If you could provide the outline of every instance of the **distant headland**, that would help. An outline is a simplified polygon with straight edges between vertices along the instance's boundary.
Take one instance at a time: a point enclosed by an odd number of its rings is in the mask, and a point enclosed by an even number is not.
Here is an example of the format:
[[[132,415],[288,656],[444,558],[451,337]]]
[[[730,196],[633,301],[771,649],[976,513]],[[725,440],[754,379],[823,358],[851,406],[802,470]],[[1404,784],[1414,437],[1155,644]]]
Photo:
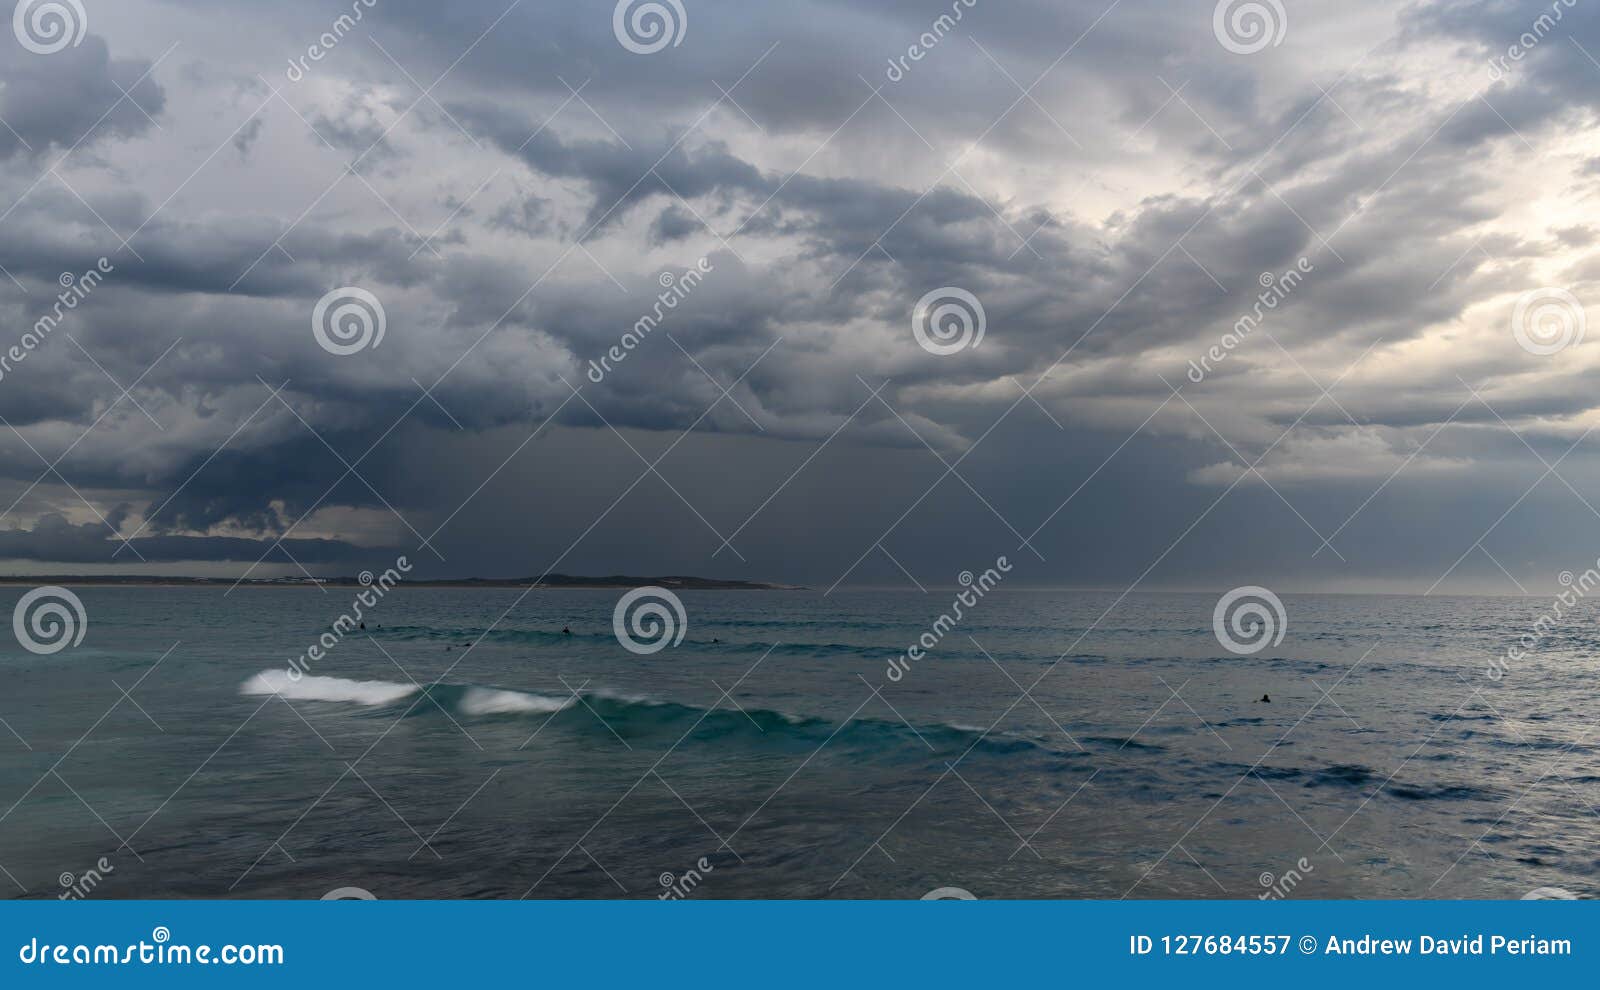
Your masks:
[[[686,576],[665,576],[643,577],[620,575],[597,577],[551,574],[521,578],[407,579],[395,587],[468,588],[627,589],[650,586],[679,590],[803,591],[801,586]],[[279,588],[288,587],[361,587],[366,585],[359,576],[296,577],[235,579],[223,577],[195,577],[144,575],[0,575],[0,585],[120,586],[191,587],[224,586]]]

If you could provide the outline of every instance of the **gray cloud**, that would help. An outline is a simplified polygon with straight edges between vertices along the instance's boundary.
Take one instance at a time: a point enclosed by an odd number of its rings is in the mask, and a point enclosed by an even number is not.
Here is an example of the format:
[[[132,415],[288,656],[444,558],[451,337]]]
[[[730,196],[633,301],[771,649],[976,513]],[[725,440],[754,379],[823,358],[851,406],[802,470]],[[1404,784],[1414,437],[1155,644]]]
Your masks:
[[[19,156],[47,159],[85,144],[116,141],[146,132],[166,109],[166,90],[149,74],[153,62],[136,58],[112,58],[106,40],[91,32],[80,45],[46,56],[30,53],[9,39],[0,48],[0,121],[0,161]]]
[[[1591,298],[1597,264],[1581,205],[1593,195],[1594,23],[1573,13],[1499,73],[1487,61],[1519,40],[1549,3],[1353,4],[1338,14],[1295,8],[1283,46],[1248,56],[1225,51],[1192,3],[974,5],[896,78],[889,71],[943,8],[815,0],[753,15],[745,4],[693,2],[683,45],[641,57],[616,42],[608,9],[552,4],[380,2],[296,79],[285,67],[331,27],[326,5],[296,1],[275,6],[134,3],[74,49],[44,57],[0,44],[1,229],[0,354],[53,308],[61,277],[108,257],[116,271],[0,380],[0,487],[17,499],[0,558],[92,564],[117,546],[77,493],[154,560],[257,559],[276,536],[306,565],[342,566],[365,546],[410,547],[436,537],[453,573],[536,573],[549,563],[817,581],[896,579],[856,560],[880,539],[934,578],[1000,546],[1029,556],[1039,583],[1131,581],[1192,520],[1203,522],[1151,580],[1195,584],[1264,568],[1311,585],[1433,581],[1540,471],[1582,436],[1592,414],[1587,349],[1540,358],[1517,347],[1509,327],[1519,295],[1549,285]],[[1544,520],[1511,516],[1487,543],[1529,580],[1558,570],[1559,528],[1585,525],[1583,503],[1535,496]],[[387,313],[383,345],[338,357],[317,346],[310,315],[323,294],[347,285],[372,291]],[[945,286],[980,298],[987,328],[981,347],[939,357],[916,345],[912,307]],[[1271,276],[1305,263],[1306,279],[1237,334]],[[656,318],[665,273],[678,278],[704,258],[710,273]],[[190,45],[197,13],[230,19],[228,38]],[[1198,383],[1185,374],[1230,332],[1239,339]],[[595,382],[589,368],[629,339],[624,358]],[[1457,579],[1499,581],[1494,568],[1474,560]],[[1580,448],[1560,474],[1581,477],[1594,466]],[[1442,500],[1441,519],[1416,511],[1416,499]]]
[[[362,548],[336,540],[314,539],[287,539],[278,544],[275,540],[221,537],[139,536],[128,541],[122,563],[142,562],[151,564],[175,562],[232,561],[246,563],[263,558],[272,563],[346,566],[394,557],[394,550]],[[121,543],[102,522],[73,525],[57,514],[41,517],[31,530],[0,530],[0,559],[56,563],[111,564]],[[120,510],[107,519],[113,525],[118,525],[127,514]]]

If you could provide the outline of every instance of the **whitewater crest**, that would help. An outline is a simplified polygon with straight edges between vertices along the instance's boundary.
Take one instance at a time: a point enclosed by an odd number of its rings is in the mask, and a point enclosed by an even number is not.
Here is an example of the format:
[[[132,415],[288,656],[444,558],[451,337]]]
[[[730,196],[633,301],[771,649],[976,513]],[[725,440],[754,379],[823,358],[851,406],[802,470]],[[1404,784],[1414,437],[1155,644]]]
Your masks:
[[[418,686],[380,681],[362,681],[331,677],[307,675],[292,679],[285,670],[268,670],[257,674],[245,682],[241,689],[242,695],[277,695],[289,700],[323,701],[378,706],[389,705],[414,695],[420,690]]]
[[[476,686],[436,685],[425,690],[417,685],[375,680],[359,680],[322,676],[290,677],[285,670],[266,670],[252,677],[241,686],[240,693],[249,696],[276,695],[288,700],[354,704],[371,707],[389,706],[425,694],[434,702],[467,716],[483,716],[507,714],[550,714],[564,710],[575,703],[574,699],[554,697],[503,689]]]
[[[885,746],[945,746],[958,753],[975,746],[993,754],[1046,748],[1036,740],[990,732],[974,726],[944,723],[917,726],[860,717],[841,726],[829,720],[755,707],[731,711],[603,690],[563,696],[468,684],[418,684],[305,675],[294,679],[278,669],[258,673],[240,685],[241,695],[278,696],[290,702],[321,702],[374,708],[405,705],[421,717],[435,708],[465,718],[524,717],[551,719],[584,708],[562,724],[580,731],[601,731],[629,736],[652,734],[704,742],[719,740],[800,740],[804,742],[834,741],[875,751]]]
[[[514,714],[538,714],[559,712],[571,706],[574,702],[572,698],[563,699],[553,698],[507,690],[471,687],[464,692],[458,704],[459,711],[469,715]]]

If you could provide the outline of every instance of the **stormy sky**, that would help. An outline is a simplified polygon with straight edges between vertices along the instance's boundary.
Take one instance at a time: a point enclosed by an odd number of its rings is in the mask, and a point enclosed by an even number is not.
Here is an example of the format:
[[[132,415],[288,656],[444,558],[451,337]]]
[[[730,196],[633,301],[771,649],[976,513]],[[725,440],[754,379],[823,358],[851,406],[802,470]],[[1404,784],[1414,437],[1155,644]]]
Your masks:
[[[1008,555],[1020,583],[1105,587],[1544,593],[1600,555],[1599,350],[1584,321],[1600,277],[1600,14],[1564,0],[1447,2],[844,0],[599,2],[378,0],[22,0],[0,51],[0,569],[11,573],[349,574],[406,553],[426,575],[691,574],[831,585],[937,585]]]

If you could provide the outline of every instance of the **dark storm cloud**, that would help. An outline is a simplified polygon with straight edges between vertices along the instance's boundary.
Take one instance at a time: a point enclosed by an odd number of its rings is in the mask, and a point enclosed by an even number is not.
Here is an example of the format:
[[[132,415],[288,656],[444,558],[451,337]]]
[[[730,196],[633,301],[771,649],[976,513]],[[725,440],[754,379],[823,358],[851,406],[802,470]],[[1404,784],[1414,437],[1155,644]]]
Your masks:
[[[1261,468],[1329,532],[1397,467],[1424,489],[1471,465],[1486,492],[1516,494],[1521,440],[1557,456],[1592,407],[1578,351],[1537,363],[1506,332],[1516,295],[1560,278],[1581,296],[1594,276],[1587,223],[1548,201],[1581,181],[1595,156],[1570,140],[1593,121],[1592,19],[1567,21],[1493,80],[1485,59],[1516,40],[1548,4],[1353,4],[1336,25],[1296,8],[1284,46],[1250,56],[1227,52],[1212,33],[1209,4],[974,4],[896,79],[885,71],[949,6],[808,1],[762,11],[713,0],[689,2],[685,43],[648,57],[631,53],[612,36],[611,5],[379,2],[298,78],[284,69],[341,11],[297,0],[265,14],[252,5],[139,5],[140,22],[51,57],[0,47],[4,219],[0,219],[0,352],[50,309],[59,276],[111,258],[116,273],[0,386],[0,476],[23,489],[65,450],[60,473],[159,560],[260,556],[256,541],[216,533],[290,534],[297,559],[338,564],[349,514],[399,546],[440,525],[454,569],[529,573],[524,543],[552,557],[587,529],[593,543],[569,551],[603,570],[630,554],[670,570],[738,569],[718,535],[739,529],[756,576],[822,575],[845,566],[959,456],[980,467],[982,537],[948,537],[972,520],[967,483],[947,480],[907,521],[939,536],[899,550],[935,572],[980,543],[1048,523],[1041,538],[1088,552],[1039,573],[1040,582],[1136,572],[1150,547],[1115,544],[1146,512],[1189,519],[1294,423]],[[0,555],[86,562],[107,549],[62,478],[47,477],[21,502],[29,527],[0,539]],[[345,285],[373,291],[388,314],[382,346],[336,358],[315,343],[310,315],[322,296]],[[940,358],[915,344],[912,306],[940,287],[960,287],[982,300],[988,331],[981,347]],[[1203,383],[1185,382],[1186,369],[1250,313],[1264,273],[1285,273],[1304,259],[1311,273]],[[233,19],[228,44],[183,47],[186,66],[162,66],[120,98],[200,11]],[[664,288],[703,258],[709,274],[641,333]],[[112,107],[58,179],[41,175],[40,150],[68,146]],[[1192,574],[1225,571],[1260,552],[1175,555]],[[1374,575],[1405,568],[1376,538],[1356,537]],[[829,505],[833,528],[810,524],[805,551],[782,552],[806,526],[805,501]],[[631,334],[635,345],[597,382],[590,369]],[[1284,503],[1256,485],[1231,497],[1281,513]],[[1060,510],[1086,475],[1107,486]]]
[[[658,245],[686,238],[700,229],[700,222],[690,211],[674,206],[668,206],[659,213],[652,225],[651,232],[652,242]]]
[[[85,142],[108,142],[145,132],[166,107],[166,90],[149,75],[152,60],[135,58],[112,58],[106,40],[91,32],[79,45],[51,55],[36,55],[7,39],[0,46],[0,121],[0,160],[19,156],[52,157]]]
[[[675,138],[637,147],[606,140],[564,141],[550,129],[539,130],[539,124],[517,114],[475,114],[471,107],[456,107],[458,117],[464,117],[507,151],[549,177],[578,179],[590,189],[593,197],[587,219],[590,227],[596,227],[625,213],[629,207],[650,197],[677,195],[691,200],[729,189],[752,194],[775,187],[778,181],[762,176],[757,169],[716,144],[702,149],[687,148]]]

